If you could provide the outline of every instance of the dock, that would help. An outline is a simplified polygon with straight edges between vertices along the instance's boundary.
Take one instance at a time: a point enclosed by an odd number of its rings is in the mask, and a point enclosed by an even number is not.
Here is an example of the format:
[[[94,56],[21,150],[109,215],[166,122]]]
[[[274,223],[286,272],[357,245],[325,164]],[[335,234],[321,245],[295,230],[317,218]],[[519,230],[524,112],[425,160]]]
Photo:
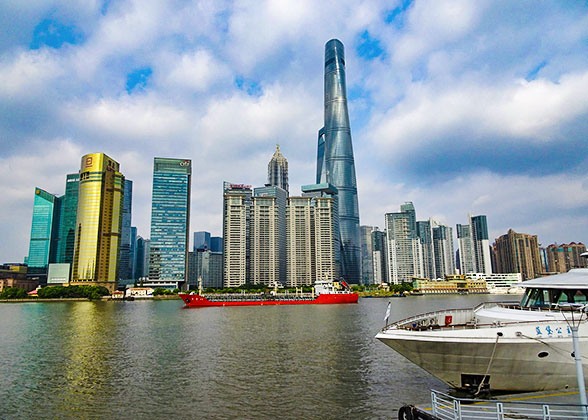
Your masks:
[[[588,420],[588,406],[580,406],[578,391],[570,390],[537,392],[509,395],[503,395],[495,399],[483,399],[459,398],[439,391],[431,390],[431,401],[429,405],[423,406],[406,405],[400,408],[398,415],[398,420],[456,420],[491,419],[502,420],[506,419],[581,420]]]

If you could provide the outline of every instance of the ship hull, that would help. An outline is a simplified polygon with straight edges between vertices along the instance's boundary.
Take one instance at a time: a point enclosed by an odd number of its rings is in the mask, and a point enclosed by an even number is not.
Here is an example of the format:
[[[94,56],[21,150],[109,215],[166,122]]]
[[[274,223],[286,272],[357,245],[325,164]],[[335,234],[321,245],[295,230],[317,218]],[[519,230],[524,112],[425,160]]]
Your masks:
[[[303,299],[299,300],[295,298],[289,299],[252,300],[246,298],[238,300],[218,300],[220,301],[209,300],[205,297],[199,295],[179,294],[187,307],[229,306],[254,306],[277,305],[289,305],[312,304],[334,304],[357,303],[359,296],[357,293],[338,293],[334,294],[322,294],[313,299]]]
[[[391,348],[454,388],[465,388],[464,377],[469,376],[481,377],[486,375],[490,389],[501,391],[527,392],[577,388],[576,367],[574,362],[572,339],[565,322],[553,321],[471,330],[463,329],[414,332],[398,329],[393,329],[379,333],[376,337]],[[580,330],[581,354],[588,355],[588,338],[584,333],[588,328],[584,323]],[[562,331],[561,335],[554,334],[537,336],[536,329],[544,330],[548,326],[554,331]],[[496,341],[497,332],[504,334]]]

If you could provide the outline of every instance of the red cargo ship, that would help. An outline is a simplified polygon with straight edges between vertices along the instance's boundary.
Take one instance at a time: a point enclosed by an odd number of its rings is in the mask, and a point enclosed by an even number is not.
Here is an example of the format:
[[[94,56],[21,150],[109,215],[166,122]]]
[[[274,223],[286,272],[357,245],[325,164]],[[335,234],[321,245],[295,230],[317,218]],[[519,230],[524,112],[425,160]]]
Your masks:
[[[358,294],[347,291],[336,290],[332,282],[319,281],[315,283],[315,289],[314,293],[298,293],[294,294],[278,293],[267,294],[263,293],[253,294],[208,294],[204,295],[195,293],[179,295],[188,307],[223,306],[273,305],[319,304],[357,303],[359,296]]]

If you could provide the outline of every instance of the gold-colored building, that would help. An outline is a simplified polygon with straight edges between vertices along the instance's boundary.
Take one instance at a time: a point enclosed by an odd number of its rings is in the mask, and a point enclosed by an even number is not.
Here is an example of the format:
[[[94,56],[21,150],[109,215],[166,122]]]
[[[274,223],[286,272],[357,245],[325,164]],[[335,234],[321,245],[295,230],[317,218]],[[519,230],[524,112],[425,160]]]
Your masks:
[[[116,289],[121,231],[124,188],[124,177],[119,171],[119,163],[103,153],[96,153],[83,156],[81,163],[78,205],[72,274],[70,285],[85,285],[104,286],[112,292]]]

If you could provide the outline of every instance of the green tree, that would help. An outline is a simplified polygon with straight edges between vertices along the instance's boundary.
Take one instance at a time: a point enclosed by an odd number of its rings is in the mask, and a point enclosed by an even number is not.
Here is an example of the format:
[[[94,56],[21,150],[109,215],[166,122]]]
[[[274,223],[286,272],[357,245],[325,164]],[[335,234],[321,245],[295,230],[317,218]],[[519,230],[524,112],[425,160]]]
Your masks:
[[[3,289],[3,290],[0,294],[0,299],[23,299],[28,297],[26,290],[18,287],[7,287]]]

